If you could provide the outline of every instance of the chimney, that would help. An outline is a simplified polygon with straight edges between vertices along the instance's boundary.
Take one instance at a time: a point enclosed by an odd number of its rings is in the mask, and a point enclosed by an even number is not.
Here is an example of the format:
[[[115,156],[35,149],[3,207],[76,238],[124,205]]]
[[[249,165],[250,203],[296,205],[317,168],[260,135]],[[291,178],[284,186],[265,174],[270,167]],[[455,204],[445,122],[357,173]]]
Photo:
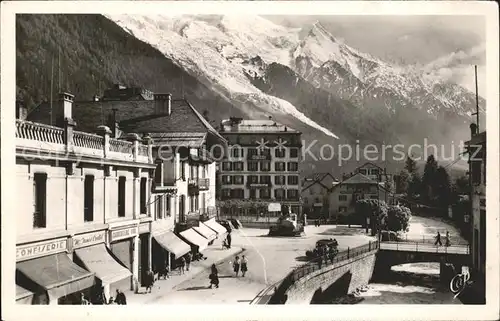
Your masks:
[[[58,96],[58,104],[56,113],[56,122],[62,127],[64,124],[65,120],[72,120],[72,112],[74,97],[72,94],[61,92]]]
[[[172,95],[169,93],[165,94],[154,94],[155,108],[155,113],[160,114],[164,114],[171,115],[171,107]]]
[[[477,125],[475,123],[471,123],[470,125],[471,137],[475,136],[477,133]]]
[[[20,100],[19,100],[17,101],[16,102],[16,119],[25,120],[27,117],[27,109],[25,106],[24,102]]]

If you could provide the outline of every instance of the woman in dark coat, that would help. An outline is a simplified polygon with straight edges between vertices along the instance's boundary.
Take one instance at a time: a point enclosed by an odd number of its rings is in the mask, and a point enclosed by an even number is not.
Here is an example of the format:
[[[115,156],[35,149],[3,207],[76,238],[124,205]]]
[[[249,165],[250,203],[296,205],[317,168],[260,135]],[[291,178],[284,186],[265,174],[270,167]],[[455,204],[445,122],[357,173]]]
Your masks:
[[[211,270],[211,274],[209,276],[210,281],[210,285],[209,288],[213,288],[212,287],[214,284],[216,288],[219,288],[219,284],[218,271],[215,265],[216,264],[212,264]]]
[[[237,277],[240,269],[240,260],[238,255],[237,257],[236,255],[235,260],[233,264],[233,269],[236,275]]]
[[[247,273],[248,268],[247,266],[248,262],[247,257],[246,259],[245,255],[242,255],[241,264],[241,269],[242,275],[244,278],[246,271]]]

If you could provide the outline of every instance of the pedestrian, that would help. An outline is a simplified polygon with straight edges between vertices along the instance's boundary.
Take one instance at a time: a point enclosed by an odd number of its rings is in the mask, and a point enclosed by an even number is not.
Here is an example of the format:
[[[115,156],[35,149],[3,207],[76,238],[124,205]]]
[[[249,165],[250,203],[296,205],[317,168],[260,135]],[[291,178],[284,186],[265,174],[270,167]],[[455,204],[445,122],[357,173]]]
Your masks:
[[[146,274],[145,279],[146,292],[152,293],[151,292],[152,288],[154,284],[154,275],[150,268]]]
[[[451,245],[449,231],[446,231],[445,246],[448,247]]]
[[[95,297],[95,300],[94,304],[99,305],[103,305],[107,303],[104,292],[104,289],[105,288],[101,287]]]
[[[158,278],[159,280],[161,276],[162,277],[165,279],[169,278],[170,269],[169,267],[169,263],[166,259],[162,267],[161,268],[160,273],[158,273]]]
[[[438,243],[440,247],[442,244],[441,240],[441,236],[438,230],[436,237],[436,240],[434,244],[434,245],[438,245]]]
[[[180,259],[179,270],[180,270],[180,274],[184,274],[185,273],[185,269],[186,261],[183,255]]]
[[[186,270],[189,271],[191,260],[192,262],[192,255],[190,251],[186,256]]]
[[[211,268],[211,272],[209,276],[210,282],[209,288],[213,288],[212,287],[214,284],[216,288],[219,288],[219,284],[218,271],[215,265],[216,264],[212,264]]]
[[[126,297],[124,293],[118,289],[116,289],[116,298],[115,300],[116,304],[121,305],[126,305]]]
[[[90,301],[86,299],[83,293],[81,293],[81,295],[80,299],[81,305],[90,305]]]
[[[334,246],[330,246],[329,249],[328,253],[330,261],[331,261],[331,264],[333,264],[333,261],[335,254],[333,247]]]
[[[236,255],[235,260],[233,264],[233,269],[236,275],[237,278],[240,268],[240,259],[238,255],[237,257]]]
[[[244,277],[248,269],[248,261],[246,257],[244,256],[246,255],[242,255],[241,264],[241,268],[242,276]]]

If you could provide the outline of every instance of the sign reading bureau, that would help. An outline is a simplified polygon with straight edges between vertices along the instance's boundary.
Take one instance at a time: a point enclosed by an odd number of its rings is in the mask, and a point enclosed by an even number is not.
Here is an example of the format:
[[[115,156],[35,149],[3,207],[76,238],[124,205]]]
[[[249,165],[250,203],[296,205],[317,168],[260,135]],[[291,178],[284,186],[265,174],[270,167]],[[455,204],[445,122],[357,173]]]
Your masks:
[[[68,239],[64,238],[57,239],[41,242],[24,245],[18,246],[16,248],[16,261],[20,261],[43,256],[54,254],[61,252],[67,251],[67,240]]]
[[[138,233],[138,229],[135,225],[134,227],[129,227],[122,229],[116,230],[112,230],[110,233],[110,242],[114,242],[115,241],[132,237],[137,235]]]
[[[73,248],[79,248],[96,244],[105,242],[105,231],[100,231],[96,232],[79,235],[77,235],[73,237]]]

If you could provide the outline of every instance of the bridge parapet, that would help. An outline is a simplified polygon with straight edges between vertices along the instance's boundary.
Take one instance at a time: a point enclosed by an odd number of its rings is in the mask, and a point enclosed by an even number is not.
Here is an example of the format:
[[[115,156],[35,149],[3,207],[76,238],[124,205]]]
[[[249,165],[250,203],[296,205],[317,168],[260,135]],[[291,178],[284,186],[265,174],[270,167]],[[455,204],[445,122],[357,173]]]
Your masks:
[[[470,248],[469,244],[459,245],[441,246],[426,242],[404,241],[400,242],[390,241],[385,241],[380,243],[380,250],[389,251],[421,252],[428,253],[456,254],[461,254],[466,255],[470,254]]]

